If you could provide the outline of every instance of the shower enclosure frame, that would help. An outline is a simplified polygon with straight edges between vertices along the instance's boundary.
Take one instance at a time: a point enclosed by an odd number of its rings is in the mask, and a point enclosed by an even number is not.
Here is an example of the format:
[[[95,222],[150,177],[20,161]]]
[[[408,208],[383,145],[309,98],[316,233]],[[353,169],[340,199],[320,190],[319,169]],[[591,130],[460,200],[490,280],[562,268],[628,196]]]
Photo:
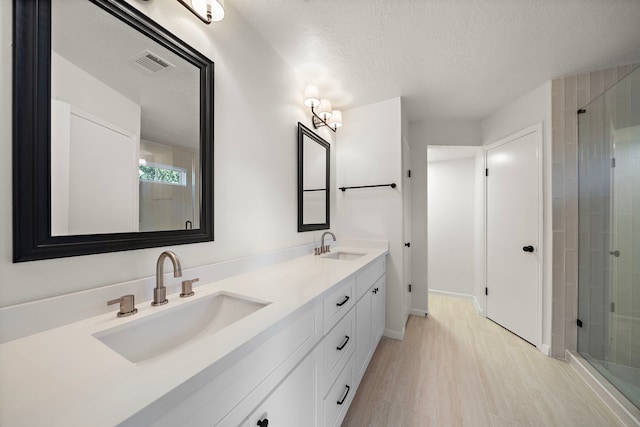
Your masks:
[[[578,112],[578,169],[579,185],[578,236],[578,353],[634,406],[640,409],[640,68],[637,68]]]

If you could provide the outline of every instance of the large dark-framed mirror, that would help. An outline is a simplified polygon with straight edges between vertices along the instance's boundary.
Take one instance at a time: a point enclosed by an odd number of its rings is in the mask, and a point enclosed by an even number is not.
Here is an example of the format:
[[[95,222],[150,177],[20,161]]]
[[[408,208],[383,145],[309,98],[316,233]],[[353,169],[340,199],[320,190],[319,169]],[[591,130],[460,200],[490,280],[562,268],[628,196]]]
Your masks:
[[[330,228],[330,196],[329,192],[330,178],[330,144],[301,123],[298,123],[298,232],[328,229]]]
[[[213,62],[124,1],[108,0],[13,0],[13,262],[20,262],[209,241],[213,241]]]

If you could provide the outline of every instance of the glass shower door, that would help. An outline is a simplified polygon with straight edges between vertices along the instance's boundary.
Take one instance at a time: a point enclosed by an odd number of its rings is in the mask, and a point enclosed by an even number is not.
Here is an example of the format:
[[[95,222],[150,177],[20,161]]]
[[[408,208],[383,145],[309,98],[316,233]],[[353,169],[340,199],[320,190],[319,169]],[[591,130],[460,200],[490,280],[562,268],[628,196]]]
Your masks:
[[[632,402],[640,408],[640,69],[637,69],[587,106],[578,116],[579,146],[579,317],[583,325],[578,330],[578,351],[587,360]]]

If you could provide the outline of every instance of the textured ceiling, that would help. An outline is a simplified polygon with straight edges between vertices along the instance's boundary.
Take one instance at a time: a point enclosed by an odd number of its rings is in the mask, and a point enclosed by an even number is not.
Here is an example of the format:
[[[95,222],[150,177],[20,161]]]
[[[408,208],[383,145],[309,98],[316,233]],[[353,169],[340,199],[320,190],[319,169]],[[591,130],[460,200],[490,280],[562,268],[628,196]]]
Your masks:
[[[239,12],[307,82],[318,84],[322,96],[331,99],[335,108],[347,109],[399,96],[404,98],[409,122],[433,119],[482,119],[530,90],[553,78],[640,61],[640,0],[304,0],[228,0]]]

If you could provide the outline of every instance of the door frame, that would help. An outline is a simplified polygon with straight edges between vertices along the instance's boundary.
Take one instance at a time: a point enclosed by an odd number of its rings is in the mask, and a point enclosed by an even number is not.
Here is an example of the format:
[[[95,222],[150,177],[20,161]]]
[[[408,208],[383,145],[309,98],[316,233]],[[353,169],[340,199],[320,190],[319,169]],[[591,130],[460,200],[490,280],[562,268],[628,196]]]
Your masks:
[[[544,158],[543,147],[543,122],[539,122],[487,145],[483,146],[483,169],[486,170],[487,166],[487,152],[492,149],[508,143],[530,134],[536,133],[538,174],[538,255],[537,308],[538,319],[536,327],[537,331],[536,336],[537,340],[534,344],[540,351],[544,352],[542,338],[544,318],[543,295],[545,243],[544,238],[544,167],[543,162]],[[487,225],[488,219],[487,208],[487,181],[485,176],[483,188],[483,211],[484,219],[483,223],[484,273],[484,283],[486,288],[488,281],[487,273],[488,251],[487,242],[488,232]],[[484,312],[486,318],[487,316],[487,294],[484,297]]]
[[[401,173],[403,217],[402,225],[403,253],[403,267],[402,282],[404,290],[403,295],[403,328],[405,327],[411,313],[412,315],[413,299],[412,290],[409,292],[408,285],[413,287],[412,266],[412,253],[410,245],[412,239],[412,235],[411,190],[412,185],[410,176],[411,162],[411,147],[407,139],[402,137]],[[405,246],[408,241],[409,247]]]

